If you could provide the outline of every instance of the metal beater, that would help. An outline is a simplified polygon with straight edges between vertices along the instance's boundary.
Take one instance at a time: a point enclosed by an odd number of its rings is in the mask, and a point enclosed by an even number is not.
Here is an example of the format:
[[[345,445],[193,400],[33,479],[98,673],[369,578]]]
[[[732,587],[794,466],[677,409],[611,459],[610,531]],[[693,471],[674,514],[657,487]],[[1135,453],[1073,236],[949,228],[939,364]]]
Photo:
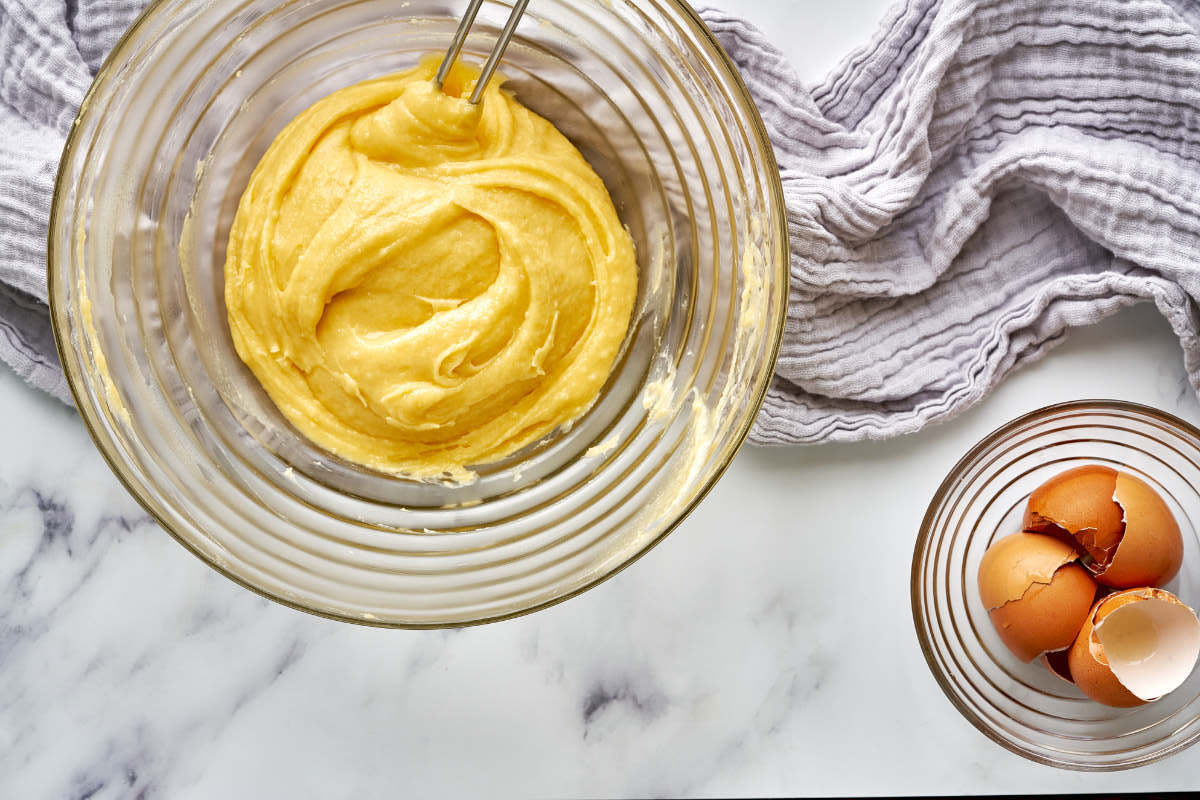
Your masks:
[[[477,104],[496,69],[530,0],[516,0],[508,19],[484,65],[480,76],[469,98],[470,104]],[[434,81],[440,90],[448,73],[460,53],[466,38],[483,3],[483,0],[471,0],[437,72]]]

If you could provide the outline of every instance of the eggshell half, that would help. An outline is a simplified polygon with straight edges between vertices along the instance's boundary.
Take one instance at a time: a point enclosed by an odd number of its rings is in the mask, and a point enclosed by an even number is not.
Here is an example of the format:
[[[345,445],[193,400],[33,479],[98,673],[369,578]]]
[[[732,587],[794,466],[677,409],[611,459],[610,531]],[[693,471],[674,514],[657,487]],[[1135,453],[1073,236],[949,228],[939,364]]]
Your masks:
[[[1108,614],[1095,626],[1094,635],[1104,651],[1110,667],[1121,683],[1139,698],[1149,701],[1161,697],[1179,687],[1191,673],[1200,654],[1200,622],[1193,611],[1168,592],[1156,589],[1140,590],[1145,593],[1142,601],[1125,604]]]
[[[1061,566],[1054,574],[1050,583],[1033,583],[1022,598],[990,610],[989,615],[1002,641],[1021,661],[1030,662],[1045,652],[1059,650],[1071,646],[1091,607],[1096,590],[1096,584],[1086,569],[1076,562]]]
[[[1159,494],[1145,482],[1129,474],[1122,472],[1117,475],[1113,498],[1124,510],[1125,524],[1124,533],[1109,565],[1095,577],[1102,584],[1117,588],[1160,586],[1173,578],[1179,571],[1183,558],[1183,540],[1177,521]]]
[[[1055,537],[1072,545],[1083,563],[1101,584],[1114,588],[1157,586],[1169,581],[1179,570],[1183,556],[1183,543],[1179,527],[1168,506],[1152,487],[1137,477],[1102,465],[1087,465],[1062,472],[1038,487],[1029,498],[1023,522],[1025,530]]]
[[[1193,611],[1170,593],[1160,589],[1149,587],[1129,590],[1102,599],[1094,607],[1069,654],[1069,666],[1076,684],[1091,698],[1109,706],[1130,707],[1157,699],[1181,685],[1191,673],[1200,654],[1200,622]]]

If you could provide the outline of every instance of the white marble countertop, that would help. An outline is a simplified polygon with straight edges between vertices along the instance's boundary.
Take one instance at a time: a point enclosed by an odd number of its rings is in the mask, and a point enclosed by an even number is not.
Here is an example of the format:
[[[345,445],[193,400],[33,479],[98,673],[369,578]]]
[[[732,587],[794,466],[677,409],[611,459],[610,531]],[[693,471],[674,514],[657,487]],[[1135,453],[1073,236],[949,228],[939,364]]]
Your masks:
[[[903,440],[801,449],[746,448],[700,509],[649,555],[608,583],[552,609],[501,624],[453,632],[408,632],[360,628],[311,617],[262,600],[209,570],[148,520],[110,474],[74,413],[0,370],[0,670],[0,796],[15,798],[253,798],[725,796],[1051,792],[1200,789],[1200,747],[1137,771],[1106,776],[1061,772],[1024,761],[987,740],[958,715],[930,677],[913,632],[908,596],[911,549],[926,504],[947,469],[979,437],[1012,417],[1047,403],[1087,397],[1112,397],[1152,404],[1200,424],[1200,405],[1185,381],[1178,344],[1152,307],[1142,307],[1075,334],[1045,360],[1015,375],[984,403],[954,421]],[[801,72],[815,78],[870,32],[885,0],[833,3],[743,0],[737,6],[792,47]]]

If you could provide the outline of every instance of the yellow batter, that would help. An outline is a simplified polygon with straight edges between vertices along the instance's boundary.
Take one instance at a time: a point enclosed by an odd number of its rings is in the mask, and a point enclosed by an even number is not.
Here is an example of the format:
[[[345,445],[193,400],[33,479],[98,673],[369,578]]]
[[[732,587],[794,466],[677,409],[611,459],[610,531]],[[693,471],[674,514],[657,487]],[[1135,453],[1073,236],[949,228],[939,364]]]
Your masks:
[[[283,414],[312,441],[344,458],[376,469],[421,478],[469,479],[468,466],[497,460],[580,416],[592,405],[606,380],[627,330],[637,287],[635,251],[601,180],[562,133],[491,83],[478,107],[465,101],[479,70],[459,64],[439,91],[431,80],[437,61],[427,60],[412,71],[361,83],[331,94],[298,116],[275,139],[249,180],[231,230],[225,271],[228,318],[236,349]]]

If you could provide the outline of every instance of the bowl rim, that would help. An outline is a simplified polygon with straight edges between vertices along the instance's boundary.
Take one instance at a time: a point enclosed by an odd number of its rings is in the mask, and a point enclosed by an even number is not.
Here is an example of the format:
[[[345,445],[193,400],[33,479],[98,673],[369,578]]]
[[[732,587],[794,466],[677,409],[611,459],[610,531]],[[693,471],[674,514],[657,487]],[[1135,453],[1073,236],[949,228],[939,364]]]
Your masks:
[[[117,60],[139,30],[171,0],[152,0],[122,34],[93,77],[70,128],[57,169],[49,217],[47,243],[48,306],[55,345],[74,404],[94,444],[124,489],[174,540],[216,572],[260,596],[290,608],[327,619],[370,627],[417,630],[466,628],[516,618],[557,605],[591,589],[624,571],[666,538],[695,510],[725,473],[748,436],[770,387],[783,338],[790,281],[790,251],[785,199],[777,160],[761,114],[734,62],[701,17],[685,0],[661,0],[665,6],[673,7],[699,38],[713,49],[716,64],[732,79],[733,98],[749,121],[749,133],[764,162],[764,176],[776,210],[769,223],[775,228],[775,252],[768,256],[776,266],[778,309],[769,328],[770,340],[767,354],[771,367],[752,389],[750,410],[718,455],[719,466],[682,508],[678,516],[629,557],[610,570],[561,595],[521,609],[483,617],[445,622],[410,622],[362,618],[314,608],[256,586],[206,555],[168,522],[169,515],[156,498],[138,490],[133,469],[106,446],[97,409],[84,401],[86,378],[68,357],[70,317],[56,299],[64,275],[54,246],[55,233],[65,213],[62,188],[66,166],[80,141],[81,120],[89,113],[99,84],[116,68]]]
[[[1190,435],[1200,442],[1200,428],[1168,412],[1140,403],[1114,399],[1093,398],[1050,404],[1025,413],[997,427],[983,437],[955,462],[937,488],[927,507],[915,542],[910,574],[910,605],[915,632],[929,671],[947,698],[965,719],[989,739],[1010,751],[1031,761],[1055,768],[1080,772],[1116,772],[1148,765],[1185,750],[1200,739],[1200,726],[1185,738],[1128,762],[1090,764],[1058,760],[1034,750],[1025,748],[1001,735],[963,702],[955,691],[935,655],[925,632],[929,622],[919,598],[923,591],[922,570],[922,554],[926,551],[936,513],[944,503],[953,486],[966,468],[998,442],[1032,421],[1064,412],[1123,411],[1149,417]]]

